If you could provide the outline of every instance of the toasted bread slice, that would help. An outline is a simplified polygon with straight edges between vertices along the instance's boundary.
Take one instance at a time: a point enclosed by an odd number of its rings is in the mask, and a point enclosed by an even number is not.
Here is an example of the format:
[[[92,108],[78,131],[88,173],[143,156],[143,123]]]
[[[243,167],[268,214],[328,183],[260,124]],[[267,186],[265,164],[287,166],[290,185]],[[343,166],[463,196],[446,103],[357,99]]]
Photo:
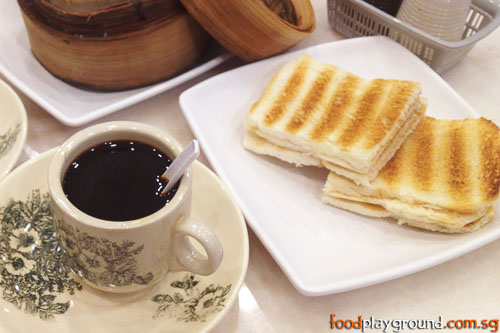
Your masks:
[[[368,185],[375,177],[382,166],[381,164],[386,162],[385,156],[392,156],[399,146],[395,144],[389,144],[382,153],[383,157],[378,160],[369,171],[364,173],[358,172],[352,170],[319,158],[311,152],[292,150],[272,143],[248,130],[244,133],[243,146],[249,150],[259,154],[272,156],[295,165],[299,167],[304,166],[310,166],[325,167],[334,172],[350,179],[359,184]],[[425,103],[418,112],[414,113],[411,117],[399,131],[394,141],[399,142],[403,136],[405,139],[413,130],[416,122],[419,122],[426,109]]]
[[[255,103],[247,115],[245,125],[247,132],[272,144],[292,151],[306,154],[322,161],[322,165],[335,169],[339,167],[372,180],[422,118],[425,110],[425,104],[420,97],[421,91],[418,82],[377,79],[368,81],[334,66],[317,61],[306,55],[302,55],[283,66],[271,81],[260,100]],[[273,155],[275,151],[267,150],[267,154]],[[298,161],[297,165],[304,165],[308,163]]]
[[[309,153],[296,151],[292,150],[273,144],[266,140],[251,132],[246,131],[244,135],[243,144],[244,147],[249,150],[259,154],[272,156],[280,159],[284,161],[295,165],[299,167],[304,166],[312,166],[323,167],[322,160]]]
[[[401,222],[427,229],[448,232],[467,232],[475,230],[492,219],[499,194],[500,180],[500,129],[492,122],[483,118],[459,120],[438,120],[426,116],[393,157],[384,167],[369,185],[359,185],[347,178],[331,172],[324,187],[323,202],[371,216],[390,216],[396,218]]]
[[[493,219],[495,215],[495,211],[493,207],[490,207],[483,215],[479,215],[477,219],[473,219],[469,222],[464,224],[448,223],[432,221],[427,221],[419,217],[412,217],[408,216],[404,217],[396,215],[386,210],[382,205],[374,204],[336,197],[330,196],[324,196],[322,201],[333,206],[360,214],[375,217],[392,217],[397,219],[400,225],[406,224],[410,226],[428,230],[449,233],[466,233],[476,231]]]

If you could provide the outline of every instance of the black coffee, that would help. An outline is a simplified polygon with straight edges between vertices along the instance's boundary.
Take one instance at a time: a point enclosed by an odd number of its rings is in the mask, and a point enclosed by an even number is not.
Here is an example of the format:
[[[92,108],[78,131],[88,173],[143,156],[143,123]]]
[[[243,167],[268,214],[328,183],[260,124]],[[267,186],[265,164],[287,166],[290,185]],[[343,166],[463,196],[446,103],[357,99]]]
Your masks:
[[[172,198],[176,192],[179,184],[166,194],[161,196],[161,192],[167,183],[160,177],[171,163],[170,158],[158,149],[146,144],[135,141],[113,141],[103,143],[89,149],[76,158],[67,169],[63,182],[63,189],[66,196],[77,208],[89,215],[100,219],[112,221],[124,221],[137,219],[150,215],[165,206]]]

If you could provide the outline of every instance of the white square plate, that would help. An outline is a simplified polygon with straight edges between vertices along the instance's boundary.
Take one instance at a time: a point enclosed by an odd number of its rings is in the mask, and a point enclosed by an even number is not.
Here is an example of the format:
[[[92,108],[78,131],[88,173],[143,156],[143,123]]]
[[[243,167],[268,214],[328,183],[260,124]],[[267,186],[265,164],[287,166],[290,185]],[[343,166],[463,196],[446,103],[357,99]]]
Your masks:
[[[168,80],[142,88],[118,92],[99,92],[80,89],[70,85],[50,74],[36,59],[32,54],[27,34],[17,1],[13,0],[2,0],[0,4],[0,20],[1,24],[0,35],[0,72],[29,97],[60,121],[69,126],[79,126],[156,95],[183,83],[213,68],[229,58],[229,54],[207,56],[204,63]]]
[[[248,223],[297,289],[305,295],[323,295],[362,287],[406,275],[441,263],[471,251],[500,237],[500,224],[497,218],[480,230],[472,234],[454,235],[435,233],[398,225],[393,220],[370,218],[345,211],[323,204],[320,199],[328,171],[312,167],[297,168],[276,159],[257,155],[242,148],[243,120],[250,107],[261,95],[272,77],[283,64],[302,53],[338,66],[367,79],[378,77],[390,79],[403,79],[421,82],[424,94],[428,99],[428,115],[440,118],[454,119],[478,116],[466,102],[440,77],[404,47],[385,37],[364,37],[325,44],[286,54],[238,68],[207,80],[184,92],[180,98],[181,107],[190,125],[214,168],[236,197]]]

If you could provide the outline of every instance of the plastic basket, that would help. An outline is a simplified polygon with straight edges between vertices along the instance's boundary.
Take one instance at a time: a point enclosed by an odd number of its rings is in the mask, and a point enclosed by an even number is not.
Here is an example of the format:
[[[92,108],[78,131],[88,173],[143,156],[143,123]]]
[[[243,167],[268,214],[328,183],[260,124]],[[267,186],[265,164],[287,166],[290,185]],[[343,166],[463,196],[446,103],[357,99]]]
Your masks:
[[[328,0],[328,15],[330,27],[349,38],[354,37],[378,35],[384,35],[393,39],[407,48],[419,57],[438,73],[442,73],[465,57],[478,40],[483,38],[500,25],[500,0],[473,0],[467,17],[462,40],[454,42],[447,41],[437,38],[394,17],[361,0]]]

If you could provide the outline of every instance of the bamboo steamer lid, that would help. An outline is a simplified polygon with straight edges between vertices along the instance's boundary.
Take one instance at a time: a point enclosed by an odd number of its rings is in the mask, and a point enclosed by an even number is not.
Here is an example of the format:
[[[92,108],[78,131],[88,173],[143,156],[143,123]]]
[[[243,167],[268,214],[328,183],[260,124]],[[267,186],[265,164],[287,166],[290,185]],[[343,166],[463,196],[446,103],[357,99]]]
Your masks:
[[[34,56],[53,75],[71,84],[97,90],[113,91],[136,88],[155,83],[176,75],[194,65],[205,54],[212,40],[210,36],[191,16],[177,0],[122,0],[89,12],[82,9],[88,8],[89,3],[76,3],[76,0],[57,0],[62,3],[74,1],[80,11],[72,11],[72,7],[58,6],[55,0],[18,0]]]
[[[190,0],[180,0],[193,17],[222,45],[232,53],[244,60],[251,61],[268,57],[283,52],[302,40],[315,30],[315,18],[313,9],[309,0],[224,0],[212,1]]]

